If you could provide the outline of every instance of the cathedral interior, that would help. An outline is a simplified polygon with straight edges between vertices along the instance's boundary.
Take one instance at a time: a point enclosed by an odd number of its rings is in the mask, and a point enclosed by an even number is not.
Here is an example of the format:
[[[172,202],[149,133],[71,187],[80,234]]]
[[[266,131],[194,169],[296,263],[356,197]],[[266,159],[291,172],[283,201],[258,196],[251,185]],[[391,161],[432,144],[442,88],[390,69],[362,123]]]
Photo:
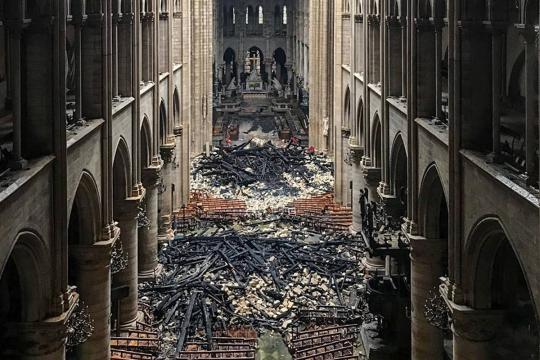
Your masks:
[[[539,0],[0,0],[0,359],[71,360],[178,359],[540,360],[540,321]]]

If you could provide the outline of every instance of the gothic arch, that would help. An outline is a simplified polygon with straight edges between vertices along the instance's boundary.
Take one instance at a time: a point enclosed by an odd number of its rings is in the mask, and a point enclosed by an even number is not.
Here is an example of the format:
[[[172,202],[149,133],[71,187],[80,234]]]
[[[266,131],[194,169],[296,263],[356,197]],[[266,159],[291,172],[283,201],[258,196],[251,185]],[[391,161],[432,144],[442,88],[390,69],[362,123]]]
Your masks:
[[[69,210],[68,221],[68,238],[70,243],[81,245],[91,245],[98,241],[102,226],[100,193],[96,182],[91,173],[83,170],[73,201]]]
[[[527,24],[528,25],[538,25],[539,21],[539,1],[537,0],[525,0],[525,2],[523,8],[524,13],[523,16],[523,23]]]
[[[343,126],[344,128],[351,129],[351,94],[349,86],[347,86],[346,90],[345,90],[343,110]]]
[[[131,162],[129,149],[124,138],[120,138],[116,150],[113,163],[113,192],[114,204],[118,205],[120,201],[127,198],[131,189]]]
[[[373,124],[372,139],[371,144],[372,142],[372,158],[374,167],[378,168],[382,168],[383,159],[382,136],[382,125],[380,121],[378,113],[376,113],[374,117]]]
[[[391,183],[392,193],[399,198],[402,202],[406,200],[406,196],[404,199],[404,189],[406,192],[407,186],[407,157],[406,148],[403,141],[403,137],[401,133],[398,133],[395,138],[392,146],[391,159]]]
[[[178,128],[181,124],[181,116],[180,99],[179,92],[177,87],[175,87],[173,95],[173,116],[174,126]]]
[[[159,125],[160,143],[163,144],[166,142],[167,130],[168,119],[167,115],[167,111],[164,99],[162,98],[161,98],[159,110]]]
[[[447,200],[448,198],[443,186],[439,171],[436,164],[432,163],[426,170],[422,179],[419,195],[419,208],[418,227],[421,235],[429,239],[448,239],[448,204]]]
[[[498,354],[501,348],[520,359],[530,358],[531,354],[537,354],[539,340],[538,336],[539,316],[529,281],[527,277],[519,257],[513,246],[513,241],[501,220],[497,216],[488,215],[477,222],[470,233],[465,251],[465,270],[464,287],[468,296],[467,302],[474,309],[486,310],[490,309],[505,313],[497,330],[497,340],[494,344],[491,355]]]
[[[47,302],[50,297],[50,275],[49,252],[46,245],[41,236],[32,230],[27,229],[20,232],[16,237],[8,257],[2,267],[0,282],[0,322],[32,322],[42,320],[46,315]]]
[[[363,100],[361,97],[358,102],[356,118],[357,134],[358,145],[362,146],[364,145],[364,131],[365,133],[364,127],[365,129],[364,120],[364,105]]]
[[[149,166],[151,162],[152,150],[152,139],[150,123],[147,117],[145,116],[141,125],[141,142],[140,149],[141,169],[145,169]]]
[[[422,0],[418,2],[418,18],[424,19],[428,19],[432,17],[433,17],[432,5],[431,0]]]

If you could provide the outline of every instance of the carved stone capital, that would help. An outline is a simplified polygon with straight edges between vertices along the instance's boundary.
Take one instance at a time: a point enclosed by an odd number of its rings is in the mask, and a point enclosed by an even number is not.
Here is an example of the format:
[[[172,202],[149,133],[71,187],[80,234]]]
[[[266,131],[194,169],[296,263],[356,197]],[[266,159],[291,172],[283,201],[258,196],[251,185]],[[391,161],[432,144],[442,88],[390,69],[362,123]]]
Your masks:
[[[470,308],[466,306],[458,305],[449,301],[449,305],[453,320],[452,329],[457,335],[470,341],[479,342],[486,342],[492,340],[496,335],[503,321],[504,312],[495,310],[479,310]]]
[[[157,187],[159,184],[161,176],[161,172],[162,166],[151,166],[142,170],[142,180],[145,187],[146,188]]]
[[[2,331],[4,341],[1,345],[0,354],[4,356],[8,359],[14,359],[31,357],[36,358],[48,358],[54,354],[58,354],[63,353],[67,337],[66,324],[74,309],[79,300],[79,295],[71,288],[68,298],[67,310],[58,316],[52,317],[41,321],[33,322],[5,323],[0,325],[0,331]]]
[[[412,235],[407,233],[406,235],[409,240],[411,248],[411,261],[413,262],[427,264],[440,264],[442,261],[444,253],[448,245],[446,240],[440,239],[426,239],[425,237]]]
[[[143,187],[141,195],[132,197],[122,200],[118,207],[118,214],[115,214],[115,218],[117,218],[120,220],[133,220],[136,218],[141,201],[145,197],[146,191]]]
[[[69,251],[76,261],[78,267],[83,268],[86,270],[92,270],[101,269],[110,265],[112,248],[115,242],[114,238],[107,241],[101,241],[91,245],[82,245],[70,246]]]

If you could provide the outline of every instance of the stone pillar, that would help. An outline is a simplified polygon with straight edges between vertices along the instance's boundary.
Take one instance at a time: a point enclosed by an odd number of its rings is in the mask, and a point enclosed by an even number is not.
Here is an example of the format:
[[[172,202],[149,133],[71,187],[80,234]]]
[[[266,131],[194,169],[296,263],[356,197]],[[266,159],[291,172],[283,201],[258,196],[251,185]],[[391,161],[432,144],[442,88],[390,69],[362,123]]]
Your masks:
[[[444,24],[441,19],[436,19],[434,24],[435,38],[435,65],[434,63],[435,73],[435,118],[439,120],[443,120],[442,105],[442,35]]]
[[[407,42],[408,31],[406,17],[402,15],[401,19],[401,49],[402,53],[401,76],[401,100],[405,100],[407,93],[407,62],[408,54],[407,50],[408,50]]]
[[[538,182],[537,163],[536,153],[537,151],[537,141],[535,133],[535,129],[538,123],[536,102],[538,98],[535,88],[535,84],[538,79],[535,75],[538,54],[536,48],[536,33],[534,28],[525,27],[522,31],[522,35],[525,41],[525,68],[526,90],[526,140],[526,169],[528,177],[527,184],[533,186]]]
[[[13,160],[10,166],[14,169],[21,169],[26,166],[26,162],[22,157],[22,75],[21,70],[22,66],[21,55],[22,55],[21,44],[23,29],[23,25],[21,20],[14,20],[12,21],[8,21],[9,35],[10,59],[11,68],[10,70],[13,105]]]
[[[121,19],[121,14],[114,14],[112,18],[113,25],[112,30],[112,67],[113,65],[112,74],[112,96],[114,97],[119,95],[119,34],[119,30],[118,32],[120,17]]]
[[[439,285],[439,279],[443,271],[442,256],[444,249],[447,245],[446,241],[438,239],[427,239],[420,237],[408,235],[411,245],[411,342],[412,359],[419,360],[442,360],[444,355],[442,331],[428,323],[424,314],[424,306],[430,291]]]
[[[152,167],[143,170],[143,185],[146,191],[144,202],[146,206],[146,215],[149,221],[148,227],[139,228],[138,255],[138,261],[139,265],[138,270],[139,282],[152,280],[155,275],[155,270],[158,264],[157,260],[158,242],[158,190],[160,175],[160,167]]]
[[[0,356],[4,359],[31,360],[61,360],[65,359],[65,324],[68,314],[65,313],[58,317],[51,318],[40,322],[18,323],[9,323],[5,324],[5,332],[3,328],[4,337],[9,340],[5,342],[0,350]]]
[[[74,120],[77,121],[82,119],[82,47],[81,43],[82,39],[82,27],[84,26],[85,16],[81,15],[77,15],[79,16],[74,16],[73,21],[75,25],[75,74],[75,107]]]
[[[353,184],[352,211],[352,216],[353,222],[350,230],[355,233],[361,231],[362,221],[360,203],[360,192],[363,188],[362,178],[362,174],[361,159],[363,155],[363,148],[357,144],[355,145],[351,145],[351,150],[352,170],[351,172]]]
[[[503,315],[501,312],[492,310],[476,310],[471,308],[450,303],[453,321],[452,325],[453,337],[453,359],[458,360],[489,360],[493,358],[490,353],[490,341],[494,339],[497,331],[502,323]]]
[[[70,254],[75,263],[77,285],[81,300],[88,307],[88,311],[94,322],[94,332],[90,338],[76,349],[77,359],[82,360],[101,360],[110,358],[110,337],[111,275],[110,271],[111,257],[111,250],[115,240],[114,238],[109,241],[98,242],[93,245],[87,246],[76,246],[70,247]]]
[[[501,95],[502,91],[501,87],[502,63],[502,38],[503,32],[496,28],[492,28],[492,56],[491,60],[492,64],[492,158],[494,162],[500,161],[501,151],[500,127],[501,113]]]
[[[3,334],[2,338],[3,342],[0,348],[0,358],[5,359],[32,360],[61,360],[65,359],[66,346],[66,324],[72,314],[79,299],[79,295],[74,291],[69,291],[64,294],[63,299],[63,311],[60,315],[51,317],[47,319],[33,322],[9,323],[0,324],[0,330]]]
[[[138,234],[136,217],[138,212],[138,207],[142,198],[145,196],[143,190],[143,197],[130,198],[122,201],[117,217],[123,249],[128,258],[128,263],[126,268],[113,277],[114,286],[126,286],[130,289],[127,297],[120,300],[119,307],[119,316],[118,320],[121,328],[129,328],[133,326],[137,320],[138,310]]]

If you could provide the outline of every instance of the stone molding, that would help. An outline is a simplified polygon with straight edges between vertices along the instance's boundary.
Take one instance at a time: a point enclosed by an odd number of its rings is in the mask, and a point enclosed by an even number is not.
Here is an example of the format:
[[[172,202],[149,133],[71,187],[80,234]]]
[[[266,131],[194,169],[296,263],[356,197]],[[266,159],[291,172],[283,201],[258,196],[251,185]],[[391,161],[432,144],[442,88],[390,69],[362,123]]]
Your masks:
[[[417,236],[406,233],[406,235],[410,243],[411,253],[410,251],[411,261],[413,262],[427,264],[436,264],[441,262],[443,254],[448,245],[446,240],[440,239],[427,239],[422,236]]]
[[[470,308],[466,306],[459,305],[449,301],[448,303],[452,318],[453,321],[452,326],[454,333],[463,338],[475,342],[486,342],[492,340],[496,335],[503,322],[504,312],[490,309],[486,310],[481,310]]]

